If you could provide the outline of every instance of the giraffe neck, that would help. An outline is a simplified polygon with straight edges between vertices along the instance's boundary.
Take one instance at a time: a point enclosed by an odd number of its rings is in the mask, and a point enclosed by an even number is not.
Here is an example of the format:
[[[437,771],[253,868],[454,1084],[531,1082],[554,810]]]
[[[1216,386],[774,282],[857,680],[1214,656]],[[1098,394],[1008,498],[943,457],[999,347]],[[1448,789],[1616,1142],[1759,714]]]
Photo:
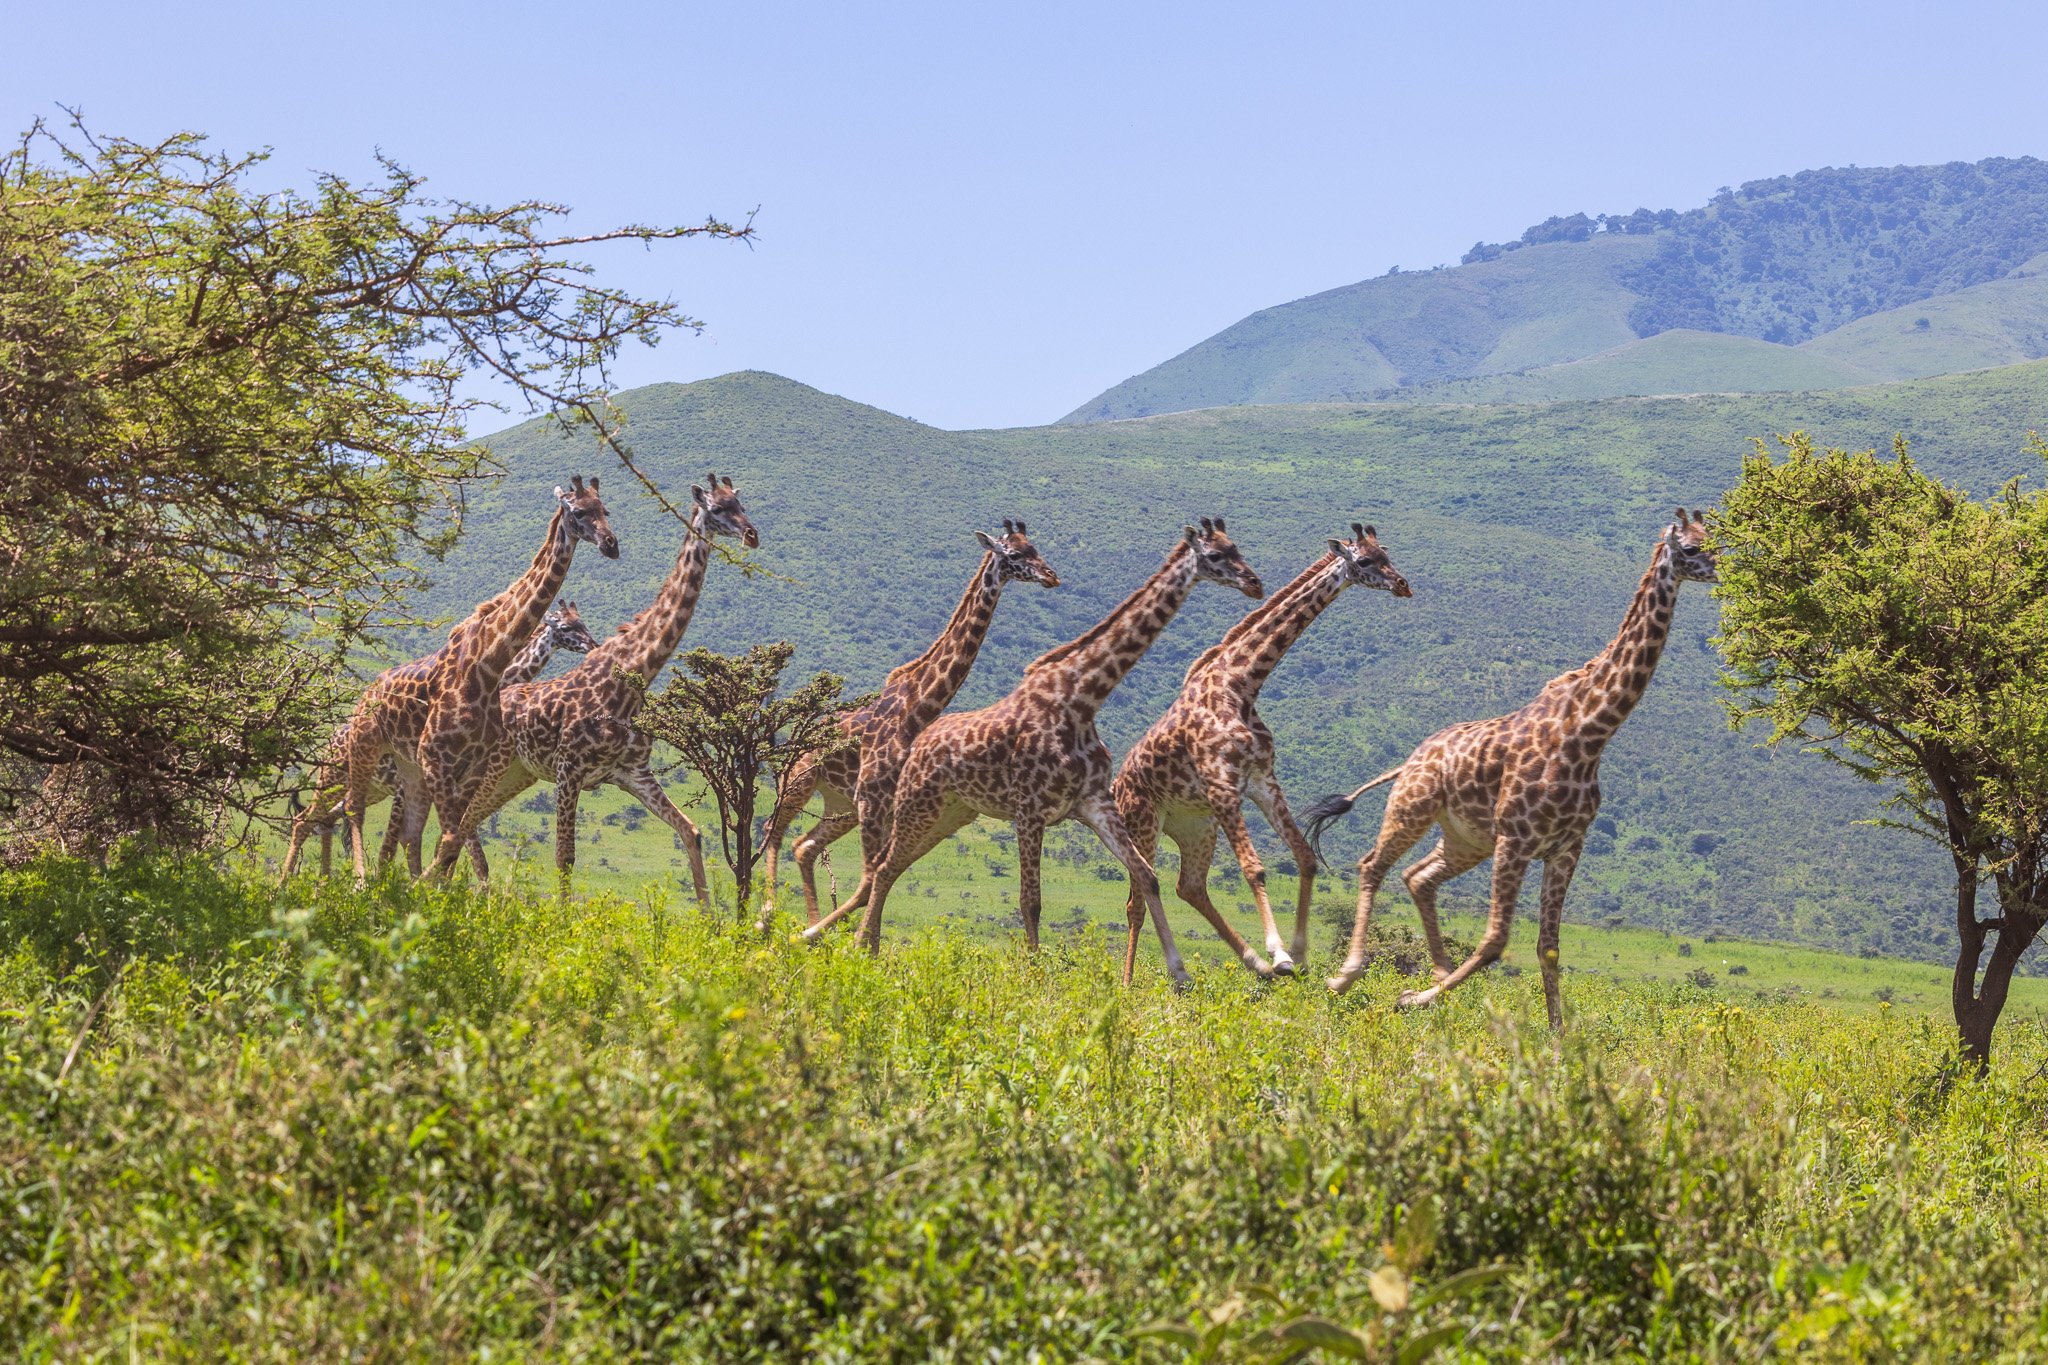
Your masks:
[[[1192,684],[1198,676],[1223,680],[1249,704],[1289,649],[1348,585],[1343,565],[1335,554],[1325,554],[1230,630],[1218,644],[1195,661],[1188,671],[1186,682]]]
[[[450,636],[449,645],[464,655],[470,678],[481,684],[486,696],[501,688],[505,671],[542,624],[570,568],[576,541],[559,506],[550,522],[545,540],[527,571],[506,590],[481,606]]]
[[[1601,745],[1619,729],[1646,691],[1667,642],[1679,584],[1667,548],[1660,544],[1625,614],[1616,637],[1608,648],[1571,676],[1557,681],[1570,684],[1575,696],[1572,728],[1582,738]]]
[[[501,686],[513,686],[530,681],[543,671],[556,648],[552,632],[544,626],[536,631],[527,644],[506,668],[502,676]]]
[[[694,511],[682,549],[654,602],[589,653],[579,669],[595,669],[609,677],[615,672],[635,675],[650,687],[679,644],[688,627],[704,583],[711,551],[710,536],[703,531],[703,513]]]
[[[1003,585],[994,554],[986,554],[941,635],[925,653],[893,670],[885,681],[880,704],[894,703],[901,711],[901,722],[909,729],[920,730],[943,712],[957,694],[971,670],[992,621]]]
[[[1067,695],[1067,706],[1084,719],[1091,718],[1174,617],[1195,583],[1195,561],[1185,541],[1178,541],[1159,570],[1085,635],[1040,657],[1027,667],[1024,688],[1045,687],[1055,676],[1075,680]]]

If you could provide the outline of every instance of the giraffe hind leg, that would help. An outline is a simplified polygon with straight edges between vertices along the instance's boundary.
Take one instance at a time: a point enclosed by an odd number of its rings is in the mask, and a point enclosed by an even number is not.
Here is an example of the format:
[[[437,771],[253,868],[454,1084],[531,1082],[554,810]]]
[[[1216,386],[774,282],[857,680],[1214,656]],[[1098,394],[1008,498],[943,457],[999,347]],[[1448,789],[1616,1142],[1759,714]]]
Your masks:
[[[1297,865],[1297,906],[1290,951],[1296,964],[1305,962],[1309,948],[1309,931],[1318,861],[1312,847],[1295,821],[1279,785],[1269,769],[1255,775],[1249,785],[1248,794],[1288,847]]]
[[[1480,943],[1471,955],[1445,978],[1425,989],[1405,991],[1397,1000],[1397,1008],[1422,1008],[1499,958],[1505,949],[1522,882],[1532,860],[1523,849],[1504,840],[1496,844],[1492,889],[1492,900],[1487,927]]]
[[[1214,822],[1207,815],[1191,815],[1170,817],[1165,824],[1165,835],[1175,844],[1179,862],[1176,890],[1177,896],[1203,916],[1231,952],[1255,975],[1263,979],[1276,974],[1278,967],[1268,964],[1243,938],[1214,904],[1209,894],[1207,881],[1215,850],[1217,834]]]
[[[1350,946],[1342,966],[1326,983],[1333,993],[1344,993],[1364,970],[1370,921],[1379,889],[1388,871],[1425,835],[1441,814],[1439,804],[1422,793],[1405,792],[1398,780],[1374,848],[1360,863],[1358,898]]]

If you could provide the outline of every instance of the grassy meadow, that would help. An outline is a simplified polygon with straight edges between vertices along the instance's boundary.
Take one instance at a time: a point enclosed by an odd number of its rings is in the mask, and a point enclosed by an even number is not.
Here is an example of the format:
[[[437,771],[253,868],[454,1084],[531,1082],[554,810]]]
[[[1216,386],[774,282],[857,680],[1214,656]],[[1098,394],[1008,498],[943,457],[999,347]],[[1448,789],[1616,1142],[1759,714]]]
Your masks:
[[[1946,1026],[1934,1015],[1836,1000],[1743,998],[1656,976],[1671,948],[1640,932],[1568,932],[1568,1029],[1551,1039],[1533,974],[1489,973],[1423,1015],[1394,1013],[1397,949],[1342,1000],[1310,981],[1265,985],[1212,958],[1178,996],[1155,969],[1119,988],[1113,933],[1095,923],[1054,934],[1034,960],[1009,936],[896,918],[883,956],[761,938],[658,889],[577,897],[300,883],[281,895],[256,876],[199,863],[132,862],[109,873],[48,861],[0,876],[0,1349],[14,1359],[1275,1359],[1281,1325],[1367,1359],[2040,1358],[2048,1335],[2037,1257],[2048,1146],[2034,1117],[2048,1097],[2048,1038],[2028,1009],[2010,1016],[1988,1079],[1951,1077]],[[1746,961],[1759,985],[1802,964],[1771,949],[1698,942],[1684,964]]]

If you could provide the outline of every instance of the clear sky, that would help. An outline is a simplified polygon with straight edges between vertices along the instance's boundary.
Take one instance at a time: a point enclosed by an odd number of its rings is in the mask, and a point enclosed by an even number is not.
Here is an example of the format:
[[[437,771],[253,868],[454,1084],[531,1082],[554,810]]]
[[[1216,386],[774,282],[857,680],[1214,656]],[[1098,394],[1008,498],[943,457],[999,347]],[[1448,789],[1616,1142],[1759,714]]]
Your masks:
[[[1678,5],[1420,4],[737,4],[121,3],[63,0],[12,7],[0,53],[0,110],[14,129],[69,103],[101,130],[142,137],[195,128],[233,149],[273,146],[279,169],[363,172],[381,147],[450,195],[489,200],[547,196],[577,206],[579,224],[758,215],[756,246],[685,243],[605,262],[613,278],[678,300],[710,327],[625,359],[629,385],[759,367],[944,427],[1045,422],[1257,309],[1386,271],[1440,264],[1552,214],[1695,206],[1723,185],[1822,165],[1922,163],[2048,152],[2048,5],[1836,3]]]

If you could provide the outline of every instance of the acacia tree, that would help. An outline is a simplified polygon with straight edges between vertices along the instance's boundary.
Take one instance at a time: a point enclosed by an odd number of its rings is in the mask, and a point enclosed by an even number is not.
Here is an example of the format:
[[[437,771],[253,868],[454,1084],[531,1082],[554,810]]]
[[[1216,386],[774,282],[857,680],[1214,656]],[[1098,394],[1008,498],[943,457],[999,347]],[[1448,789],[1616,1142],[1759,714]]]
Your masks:
[[[791,643],[757,645],[741,656],[725,656],[700,648],[687,653],[661,693],[649,697],[633,723],[644,732],[674,747],[685,764],[701,775],[719,810],[722,855],[736,882],[736,910],[743,918],[750,902],[753,874],[763,850],[756,840],[755,812],[760,808],[763,776],[775,775],[774,798],[782,796],[782,780],[807,758],[823,758],[855,742],[842,728],[843,717],[872,698],[842,699],[843,679],[822,672],[784,696],[778,696],[782,674],[795,650]]]
[[[1768,721],[1773,743],[1792,738],[1892,791],[1883,823],[1932,838],[1950,854],[1959,947],[1951,998],[1964,1056],[1983,1069],[2015,967],[2048,918],[2048,492],[2023,492],[2017,482],[1981,501],[1925,475],[1898,443],[1891,458],[1815,449],[1802,433],[1785,437],[1782,461],[1760,443],[1725,502],[1715,535],[1722,548],[1722,638],[1735,721]],[[1998,913],[1979,918],[1980,886],[1994,889]],[[2038,436],[2029,448],[2048,458]]]
[[[490,470],[488,451],[464,444],[468,419],[485,401],[472,378],[501,379],[527,408],[588,425],[599,446],[638,474],[605,398],[608,364],[624,344],[699,325],[674,305],[599,285],[579,254],[596,243],[748,237],[748,225],[630,226],[579,235],[560,228],[561,206],[533,200],[500,207],[426,197],[422,179],[389,160],[369,185],[322,175],[309,192],[260,190],[252,184],[264,155],[223,155],[189,132],[152,143],[94,136],[75,116],[68,130],[36,125],[0,158],[0,816],[70,810],[106,834],[141,828],[187,840],[263,796],[261,776],[305,755],[347,675],[347,655],[370,625],[399,619],[403,596],[420,584],[415,555],[441,553],[460,531],[464,482]]]

